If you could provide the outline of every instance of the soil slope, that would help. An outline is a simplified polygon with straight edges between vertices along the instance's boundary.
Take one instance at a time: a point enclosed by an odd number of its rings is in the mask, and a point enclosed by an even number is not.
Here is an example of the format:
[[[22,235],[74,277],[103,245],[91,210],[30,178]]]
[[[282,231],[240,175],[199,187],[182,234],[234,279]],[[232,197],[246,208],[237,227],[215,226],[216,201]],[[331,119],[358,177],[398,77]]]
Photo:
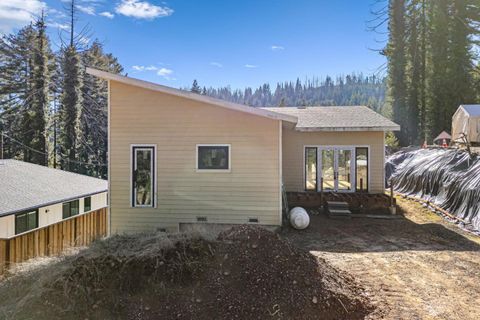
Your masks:
[[[347,274],[339,271],[323,260],[293,246],[290,242],[280,239],[278,235],[257,227],[239,226],[222,233],[216,240],[206,240],[200,236],[155,234],[128,236],[116,236],[97,243],[76,255],[27,275],[13,277],[0,284],[1,313],[8,319],[188,319],[362,319],[374,310],[362,289]]]

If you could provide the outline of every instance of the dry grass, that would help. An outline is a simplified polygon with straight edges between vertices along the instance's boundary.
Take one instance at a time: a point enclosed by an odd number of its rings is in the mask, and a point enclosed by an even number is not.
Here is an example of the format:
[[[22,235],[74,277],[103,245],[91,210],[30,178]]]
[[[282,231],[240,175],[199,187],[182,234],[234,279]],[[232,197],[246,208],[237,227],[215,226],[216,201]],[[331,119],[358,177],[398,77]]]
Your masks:
[[[96,241],[88,248],[59,257],[39,258],[16,266],[0,283],[0,318],[8,320],[12,319],[65,319],[67,314],[74,311],[89,315],[91,307],[96,308],[103,304],[113,312],[120,302],[115,292],[118,290],[134,292],[161,273],[162,278],[168,275],[171,279],[184,275],[195,261],[188,261],[194,256],[188,251],[198,249],[203,250],[196,234],[182,234],[168,235],[164,233],[146,233],[142,234],[115,236],[102,241]],[[176,256],[167,256],[175,248]],[[164,267],[168,259],[168,270]],[[92,301],[94,296],[101,300]],[[109,289],[105,284],[112,284]],[[85,319],[81,315],[78,319]],[[142,278],[142,274],[148,276]]]

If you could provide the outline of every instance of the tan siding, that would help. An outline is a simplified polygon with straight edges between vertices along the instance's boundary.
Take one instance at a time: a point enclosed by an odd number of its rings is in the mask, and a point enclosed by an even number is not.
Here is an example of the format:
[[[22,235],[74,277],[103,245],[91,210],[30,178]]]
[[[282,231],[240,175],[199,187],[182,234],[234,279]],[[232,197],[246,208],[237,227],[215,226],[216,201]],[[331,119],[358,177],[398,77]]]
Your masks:
[[[304,191],[304,145],[347,145],[351,146],[358,145],[365,145],[370,146],[370,192],[375,193],[384,192],[383,183],[384,161],[383,132],[299,132],[289,129],[284,128],[283,133],[283,175],[286,191]]]
[[[110,114],[110,153],[111,214],[112,232],[126,232],[150,230],[158,228],[178,228],[179,222],[196,222],[196,216],[207,216],[209,222],[228,223],[245,223],[249,217],[258,217],[260,224],[280,225],[279,172],[279,121],[227,109],[183,98],[111,81]],[[157,208],[130,208],[130,148],[130,144],[157,144]],[[231,144],[231,172],[195,172],[196,144]]]

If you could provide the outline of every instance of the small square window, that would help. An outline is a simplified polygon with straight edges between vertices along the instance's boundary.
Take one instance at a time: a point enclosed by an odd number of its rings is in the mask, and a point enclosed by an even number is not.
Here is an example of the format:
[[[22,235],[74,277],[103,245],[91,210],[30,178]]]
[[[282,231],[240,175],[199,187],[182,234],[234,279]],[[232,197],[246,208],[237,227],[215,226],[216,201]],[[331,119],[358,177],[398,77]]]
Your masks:
[[[230,170],[230,145],[197,145],[197,169],[206,171],[211,170],[226,171]]]

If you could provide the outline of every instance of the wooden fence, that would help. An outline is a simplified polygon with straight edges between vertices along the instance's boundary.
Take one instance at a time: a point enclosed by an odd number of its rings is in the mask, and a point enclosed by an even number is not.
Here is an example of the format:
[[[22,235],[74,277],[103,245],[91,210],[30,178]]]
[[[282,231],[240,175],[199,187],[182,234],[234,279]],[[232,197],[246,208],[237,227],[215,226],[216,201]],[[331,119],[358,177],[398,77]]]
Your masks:
[[[94,240],[103,237],[107,235],[107,207],[87,213],[26,233],[7,239],[0,239],[0,275],[4,272],[9,265],[25,261],[31,258],[45,256],[58,255],[65,249],[76,246],[84,246],[88,245]]]

